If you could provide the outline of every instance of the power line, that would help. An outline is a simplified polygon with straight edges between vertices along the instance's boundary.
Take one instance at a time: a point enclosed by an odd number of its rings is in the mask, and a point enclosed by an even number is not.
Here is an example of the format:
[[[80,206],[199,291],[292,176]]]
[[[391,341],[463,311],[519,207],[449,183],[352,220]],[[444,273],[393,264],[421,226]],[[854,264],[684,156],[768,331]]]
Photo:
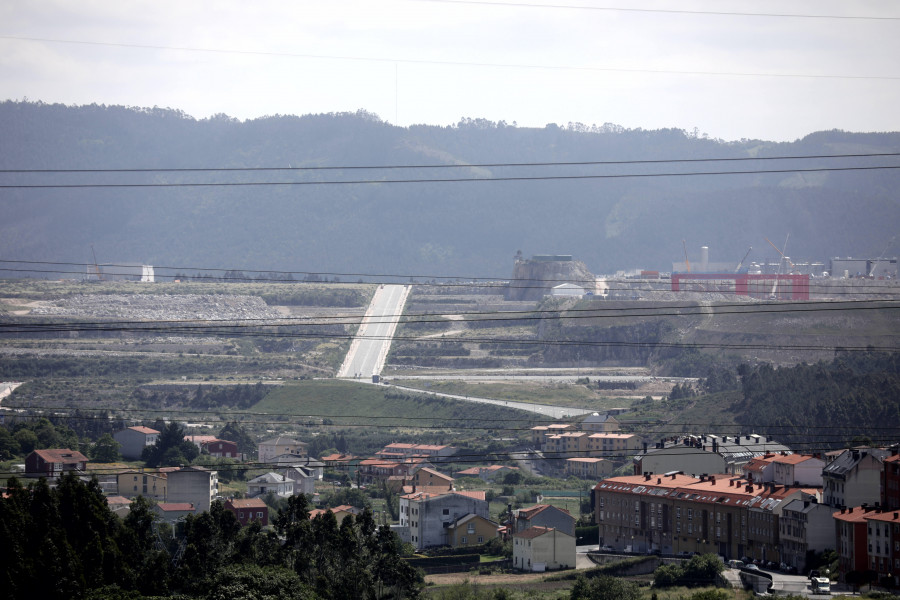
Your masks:
[[[100,42],[94,41],[26,36],[0,35],[0,39],[33,42],[119,48],[127,48],[189,52],[200,52],[214,54],[232,54],[248,56],[278,57],[356,62],[425,65],[524,69],[531,70],[551,70],[584,72],[635,73],[661,75],[683,75],[747,77],[794,78],[854,80],[878,80],[891,81],[900,79],[896,76],[785,73],[720,71],[698,71],[667,69],[649,69],[614,67],[604,67],[511,63],[501,63],[466,61],[458,61],[343,55],[332,55],[240,50],[127,43]],[[885,17],[884,20],[897,18]]]
[[[526,413],[519,417],[496,419],[480,417],[421,417],[365,414],[349,415],[286,413],[280,412],[219,410],[214,414],[225,422],[234,421],[236,417],[282,417],[295,419],[298,426],[307,427],[302,419],[353,419],[357,422],[343,423],[316,423],[315,427],[339,428],[344,427],[367,427],[393,429],[416,428],[420,425],[371,423],[372,420],[432,421],[451,423],[447,425],[432,426],[433,429],[459,429],[517,431],[526,432],[544,424],[560,424],[560,419],[553,419],[522,409],[510,407],[499,407]],[[155,409],[131,408],[104,408],[64,406],[15,405],[14,410],[45,411],[75,411],[80,414],[52,414],[48,417],[87,421],[146,421],[150,419],[129,419],[94,413],[185,415],[187,419],[194,415],[210,415],[210,409]],[[610,433],[624,433],[646,438],[657,438],[680,437],[688,435],[677,427],[691,427],[699,431],[727,431],[736,428],[746,431],[747,427],[741,424],[708,422],[676,421],[661,423],[627,420],[629,431],[601,432],[580,430],[562,431],[558,433],[583,433],[588,435]],[[846,433],[846,425],[807,425],[772,423],[755,423],[752,428],[773,436],[799,429],[826,433],[825,438],[837,437]],[[240,424],[267,425],[286,425],[284,420],[250,419],[241,419]],[[500,427],[492,426],[479,427],[478,423],[494,423],[507,424],[518,421],[527,422],[527,426]],[[641,434],[637,427],[650,427],[661,424],[667,429],[655,430],[649,435]],[[895,425],[865,427],[871,431],[897,432]],[[584,415],[569,417],[573,421],[579,421]],[[464,423],[470,426],[464,427],[452,423]],[[561,409],[571,407],[556,406]]]
[[[626,285],[628,280],[599,276],[589,279],[564,278],[516,279],[505,277],[483,277],[464,275],[404,274],[285,270],[178,266],[154,265],[156,271],[173,271],[173,274],[157,273],[157,277],[188,277],[190,283],[208,284],[221,283],[258,283],[351,285],[376,284],[417,285],[423,287],[452,287],[496,289],[546,289],[548,285],[527,285],[528,282],[547,284],[558,282],[576,283],[591,286],[601,280],[605,282],[616,281],[612,286],[607,283],[606,288],[611,291],[629,291],[672,292],[670,279],[633,279],[634,285],[657,286],[658,289],[645,290]],[[94,263],[83,263],[62,261],[0,260],[0,265],[6,264],[79,266],[80,270],[45,269],[0,267],[0,271],[31,273],[41,273],[86,276],[86,269],[95,267]],[[806,282],[811,292],[831,292],[836,288],[849,288],[855,290],[883,290],[864,293],[896,295],[896,292],[884,291],[885,285],[863,283],[869,279],[849,280],[830,280],[826,283],[813,278]],[[285,279],[296,275],[341,278],[353,277],[370,279],[367,281],[325,281]],[[136,265],[105,263],[98,266],[105,268],[131,269]],[[113,277],[135,275],[130,271],[104,271],[103,275]],[[788,281],[791,275],[768,273],[764,277],[778,277],[783,281]],[[222,273],[222,276],[207,276],[205,272]],[[186,275],[186,271],[193,271],[200,274],[192,276]],[[735,293],[722,290],[714,292],[720,294]],[[734,277],[742,274],[727,274]],[[843,293],[835,290],[834,295]]]
[[[804,19],[849,20],[884,21],[900,21],[900,17],[880,16],[817,14],[720,11],[660,9],[610,7],[577,5],[515,2],[493,2],[485,0],[414,0],[420,2],[428,2],[432,3],[500,7],[531,8],[612,12],[661,14],[726,16],[758,17],[777,18]]]
[[[217,187],[249,187],[258,186],[267,187],[290,186],[347,185],[382,184],[451,183],[494,183],[522,181],[600,180],[607,179],[679,177],[733,175],[772,174],[851,171],[865,171],[889,169],[900,169],[900,164],[879,166],[831,167],[809,168],[745,170],[741,171],[710,171],[579,175],[482,177],[347,180],[231,182],[127,183],[79,183],[57,184],[0,184],[0,189],[86,189],[103,188],[120,189],[143,188],[194,188]]]
[[[899,152],[885,152],[881,153],[862,153],[737,157],[719,157],[629,160],[575,161],[559,161],[512,163],[479,163],[380,165],[355,165],[276,167],[145,168],[92,168],[70,169],[0,169],[0,173],[38,174],[61,173],[167,173],[260,172],[292,172],[350,170],[446,169],[515,167],[604,166],[611,165],[616,166],[627,165],[762,161],[799,160],[845,158],[862,158],[895,157],[900,156]]]

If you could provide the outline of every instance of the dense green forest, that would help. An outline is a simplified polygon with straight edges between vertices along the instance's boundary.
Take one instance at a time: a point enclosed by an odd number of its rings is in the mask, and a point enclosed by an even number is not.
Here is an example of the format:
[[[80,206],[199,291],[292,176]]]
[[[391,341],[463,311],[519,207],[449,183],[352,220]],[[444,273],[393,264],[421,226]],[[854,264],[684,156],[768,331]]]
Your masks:
[[[841,352],[833,361],[777,369],[767,364],[751,368],[745,365],[739,368],[742,400],[734,406],[736,422],[759,429],[765,428],[781,442],[797,446],[798,452],[844,447],[851,441],[881,445],[896,443],[896,427],[900,420],[900,353],[861,353]]]
[[[141,496],[132,503],[130,513],[122,520],[111,512],[96,481],[86,484],[69,474],[52,490],[43,478],[26,488],[14,478],[0,502],[0,583],[7,599],[51,599],[134,600],[146,597],[221,599],[282,598],[297,600],[352,598],[418,598],[422,584],[421,576],[400,557],[401,543],[388,527],[377,528],[370,512],[344,519],[339,526],[331,512],[310,521],[307,501],[302,495],[289,498],[284,509],[272,519],[273,530],[264,530],[256,523],[242,528],[233,514],[216,501],[209,512],[188,516],[175,530],[156,522],[150,503]]]
[[[0,128],[5,134],[0,160],[1,169],[224,169],[442,165],[438,168],[384,170],[49,173],[5,173],[3,185],[92,184],[167,184],[171,187],[3,189],[4,218],[0,224],[0,254],[9,258],[89,263],[93,244],[100,262],[183,266],[182,274],[216,268],[252,270],[313,271],[330,280],[336,272],[508,277],[514,252],[573,254],[598,274],[626,268],[671,269],[672,262],[683,260],[682,239],[692,248],[709,245],[711,260],[737,262],[749,246],[764,248],[764,238],[779,240],[790,232],[792,258],[822,260],[839,255],[879,256],[893,234],[900,210],[895,194],[900,178],[896,170],[757,173],[747,175],[598,178],[593,176],[716,170],[715,163],[647,165],[641,164],[534,166],[541,163],[798,156],[900,152],[900,133],[819,132],[788,144],[751,140],[725,142],[674,129],[647,130],[573,123],[526,129],[481,119],[463,119],[454,126],[393,126],[366,112],[296,116],[271,116],[242,122],[223,115],[200,120],[173,109],[59,105],[7,101],[0,104]],[[834,160],[814,158],[777,163],[781,169],[831,167]],[[391,184],[382,180],[463,178],[471,181]],[[182,187],[198,183],[265,183],[258,186]],[[772,162],[739,163],[750,172],[770,169]],[[846,159],[840,166],[870,166],[873,159]],[[777,257],[774,251],[757,250],[750,260]],[[548,176],[580,179],[514,180]],[[355,181],[360,183],[312,185],[328,181]],[[490,163],[496,166],[445,168]]]

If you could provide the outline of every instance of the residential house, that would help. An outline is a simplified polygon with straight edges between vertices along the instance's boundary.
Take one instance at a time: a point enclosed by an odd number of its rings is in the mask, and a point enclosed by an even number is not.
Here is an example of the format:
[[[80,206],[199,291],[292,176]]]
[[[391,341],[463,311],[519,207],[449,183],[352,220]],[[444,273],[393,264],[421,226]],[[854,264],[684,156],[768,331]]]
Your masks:
[[[789,452],[786,447],[772,440],[755,434],[744,436],[721,436],[708,434],[703,436],[689,435],[662,439],[652,448],[646,448],[634,458],[634,474],[639,475],[646,473],[660,474],[680,471],[687,474],[740,474],[743,466],[754,458],[769,453]]]
[[[278,473],[270,472],[254,478],[247,482],[247,493],[248,497],[252,497],[264,495],[271,493],[283,498],[289,497],[294,495],[294,481]]]
[[[834,509],[818,502],[816,496],[806,495],[802,498],[793,500],[784,506],[780,522],[780,539],[783,562],[798,569],[801,574],[806,571],[806,556],[808,551],[822,551],[836,548],[835,527],[833,516]]]
[[[499,525],[491,520],[473,513],[469,513],[447,526],[448,545],[454,548],[462,548],[479,546],[498,536]]]
[[[552,528],[563,532],[574,537],[575,533],[575,523],[576,519],[566,510],[547,504],[539,504],[531,507],[520,509],[516,511],[515,524],[515,532],[521,532],[531,527],[540,526]]]
[[[890,449],[891,455],[885,458],[883,462],[881,492],[881,505],[890,510],[896,510],[900,509],[900,456],[896,445]]]
[[[615,469],[612,461],[602,458],[594,458],[585,457],[581,458],[570,458],[566,460],[566,475],[587,479],[598,480],[606,477],[612,474]]]
[[[203,467],[195,466],[190,466],[167,471],[167,499],[169,503],[189,503],[193,505],[196,512],[208,511],[212,501],[218,496],[218,479],[217,472]]]
[[[787,485],[823,487],[823,469],[825,465],[825,461],[815,456],[798,454],[776,456],[773,460],[773,481],[778,484]]]
[[[535,526],[513,535],[513,565],[516,569],[541,572],[547,570],[574,568],[576,559],[576,548],[575,537],[564,532],[551,528]]]
[[[153,506],[153,510],[158,514],[163,522],[172,524],[188,515],[196,514],[199,512],[196,506],[189,502],[183,502],[173,503],[160,503]]]
[[[582,431],[569,431],[561,433],[547,436],[545,439],[544,448],[545,457],[550,458],[564,458],[586,456],[588,449],[589,433]]]
[[[287,479],[293,480],[293,494],[298,495],[302,494],[311,495],[315,493],[315,484],[317,477],[314,471],[298,466],[281,467],[277,472]]]
[[[391,457],[426,457],[430,459],[446,458],[451,456],[456,453],[457,448],[447,445],[433,445],[421,444],[394,443],[386,445],[384,449],[378,452],[377,455]]]
[[[107,505],[111,512],[122,518],[126,517],[130,513],[131,500],[123,496],[117,495],[113,495],[109,496],[106,496]]]
[[[164,473],[133,470],[128,470],[117,475],[117,488],[118,494],[129,498],[133,498],[137,496],[143,496],[158,501],[167,501],[167,475]]]
[[[412,475],[412,484],[415,490],[424,491],[453,491],[453,486],[454,478],[430,468],[425,467],[418,470]]]
[[[433,465],[421,457],[409,457],[401,460],[381,458],[368,459],[360,461],[358,475],[361,482],[366,484],[386,482],[392,477],[396,481],[402,481],[408,479],[420,468],[433,468]]]
[[[45,477],[49,479],[55,479],[70,471],[81,473],[85,471],[88,460],[84,455],[79,452],[66,449],[46,449],[33,451],[25,458],[25,476],[30,477]]]
[[[536,426],[531,428],[532,440],[532,444],[536,450],[543,450],[545,445],[545,441],[548,436],[555,435],[568,431],[573,431],[577,428],[572,424],[554,423],[546,426]]]
[[[248,499],[229,499],[225,501],[224,507],[233,513],[242,526],[246,526],[253,521],[257,521],[263,526],[268,526],[268,506],[260,498],[250,498]]]
[[[201,452],[205,451],[211,456],[217,458],[225,458],[240,459],[241,456],[238,451],[236,442],[220,439],[214,436],[202,435],[186,435],[184,439],[195,444]]]
[[[765,483],[760,487],[756,481],[752,480],[754,496],[746,502],[747,518],[745,554],[739,555],[767,562],[781,562],[780,535],[780,520],[784,506],[792,500],[815,494],[817,490],[810,488],[799,488],[787,486],[779,486],[773,483]],[[746,484],[750,485],[751,479]]]
[[[321,457],[320,461],[328,468],[340,471],[345,471],[349,473],[351,477],[354,477],[359,465],[360,459],[352,454],[342,453],[337,453]]]
[[[835,524],[836,551],[839,558],[839,577],[842,582],[847,582],[870,568],[869,557],[867,549],[868,538],[866,517],[871,509],[867,507],[844,507],[839,511],[832,514]],[[850,573],[855,574],[847,578]]]
[[[491,466],[473,467],[457,472],[457,477],[478,477],[487,482],[492,481],[499,477],[502,477],[511,472],[518,471],[518,467],[511,467],[503,465],[489,465]]]
[[[307,452],[308,444],[285,436],[281,436],[258,443],[258,458],[260,462],[266,463],[280,455],[288,454],[300,456],[307,456]]]
[[[873,448],[854,448],[845,450],[824,467],[821,474],[823,481],[823,502],[832,507],[860,506],[864,504],[873,504],[881,500],[881,485],[883,462],[888,455],[888,450]]]
[[[747,478],[755,483],[770,483],[774,481],[774,461],[779,455],[772,453],[768,453],[761,456],[757,456],[742,466],[741,473]]]
[[[364,511],[350,505],[341,505],[336,507],[325,509],[314,509],[310,511],[310,519],[314,519],[323,515],[327,512],[331,512],[334,516],[337,522],[338,526],[340,526],[344,519],[349,516],[357,517],[361,515]]]
[[[287,467],[291,467],[302,468],[309,472],[316,480],[322,480],[324,471],[325,463],[307,455],[282,454],[274,457],[267,461],[270,464],[277,465],[282,468]]]
[[[869,559],[869,569],[876,572],[878,584],[887,587],[897,587],[900,583],[900,511],[876,512],[867,513],[865,518],[867,523],[867,543]]]
[[[583,431],[605,433],[611,433],[620,431],[620,425],[619,421],[609,414],[600,414],[595,412],[584,419],[580,424],[580,429]]]
[[[587,443],[587,455],[591,457],[602,457],[617,461],[622,461],[627,457],[632,456],[641,450],[642,444],[640,437],[634,434],[612,433],[593,433],[588,436]]]
[[[400,527],[401,539],[410,543],[418,550],[430,547],[448,545],[450,541],[447,529],[465,515],[474,514],[489,520],[489,506],[484,491],[434,493],[417,491],[400,497]]]
[[[155,444],[161,432],[151,428],[142,426],[134,426],[115,432],[112,437],[120,444],[120,453],[125,459],[134,460],[140,459],[144,448]]]

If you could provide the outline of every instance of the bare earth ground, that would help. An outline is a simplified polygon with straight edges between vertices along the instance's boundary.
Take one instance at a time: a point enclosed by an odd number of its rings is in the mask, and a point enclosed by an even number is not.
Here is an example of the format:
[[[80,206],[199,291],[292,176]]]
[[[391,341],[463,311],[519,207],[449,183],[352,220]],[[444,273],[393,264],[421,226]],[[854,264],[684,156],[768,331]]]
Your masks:
[[[551,589],[566,588],[572,585],[572,581],[563,581],[545,582],[545,578],[549,575],[536,575],[532,573],[524,574],[508,574],[480,575],[476,573],[458,573],[427,575],[425,579],[426,583],[439,586],[452,585],[468,582],[476,585],[511,586],[518,584],[528,584],[528,589],[537,589],[537,585],[542,589]]]

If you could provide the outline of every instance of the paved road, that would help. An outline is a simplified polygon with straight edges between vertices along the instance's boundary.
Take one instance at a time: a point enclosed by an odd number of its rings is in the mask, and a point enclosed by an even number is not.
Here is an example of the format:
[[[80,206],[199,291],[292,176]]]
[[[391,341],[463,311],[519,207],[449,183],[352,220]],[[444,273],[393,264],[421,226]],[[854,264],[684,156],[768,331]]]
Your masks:
[[[393,385],[392,387],[412,392],[471,402],[491,404],[513,408],[531,412],[538,416],[556,419],[584,415],[595,411],[586,409],[529,403],[523,402],[501,400],[479,397],[445,393]]]
[[[338,373],[338,377],[347,378],[363,378],[371,380],[372,375],[379,374],[384,365],[398,321],[409,292],[409,287],[401,285],[384,285],[379,288],[374,295],[361,324],[358,332]]]

